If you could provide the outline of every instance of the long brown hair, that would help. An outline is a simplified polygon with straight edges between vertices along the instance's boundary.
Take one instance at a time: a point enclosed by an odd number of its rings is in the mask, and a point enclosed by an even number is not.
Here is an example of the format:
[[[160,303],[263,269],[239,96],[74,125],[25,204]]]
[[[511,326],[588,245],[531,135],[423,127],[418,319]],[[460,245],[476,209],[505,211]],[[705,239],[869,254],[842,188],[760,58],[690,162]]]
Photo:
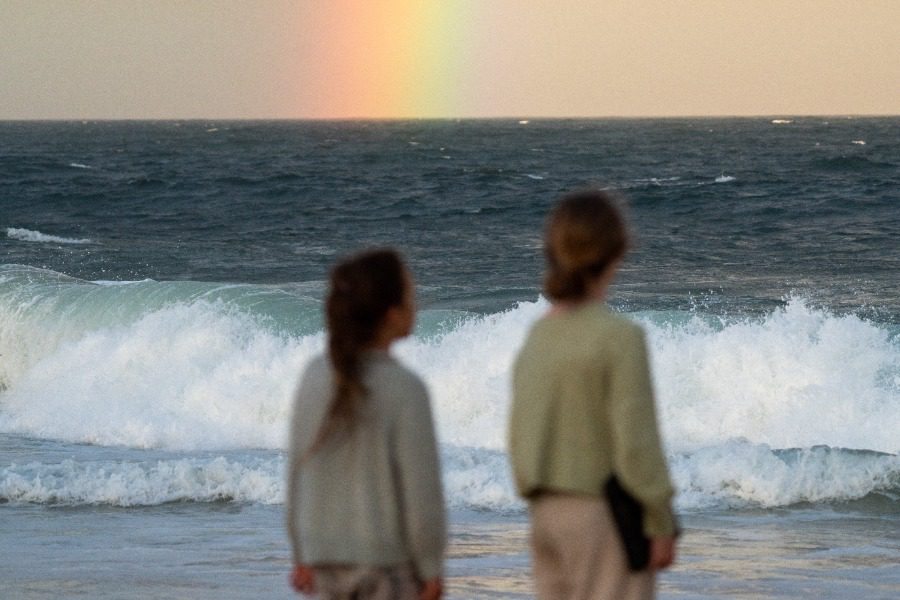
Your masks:
[[[406,269],[399,254],[392,249],[374,249],[357,254],[343,260],[334,266],[330,274],[330,287],[326,301],[326,325],[328,332],[328,354],[334,373],[334,394],[320,438],[324,438],[339,421],[351,424],[366,393],[362,378],[362,354],[375,339],[389,309],[403,304],[406,285]]]
[[[565,194],[559,201],[548,217],[545,233],[545,253],[547,261],[547,269],[544,281],[544,292],[552,301],[576,301],[584,299],[591,281],[625,253],[629,246],[629,235],[616,198],[607,192],[594,189],[586,189]]]

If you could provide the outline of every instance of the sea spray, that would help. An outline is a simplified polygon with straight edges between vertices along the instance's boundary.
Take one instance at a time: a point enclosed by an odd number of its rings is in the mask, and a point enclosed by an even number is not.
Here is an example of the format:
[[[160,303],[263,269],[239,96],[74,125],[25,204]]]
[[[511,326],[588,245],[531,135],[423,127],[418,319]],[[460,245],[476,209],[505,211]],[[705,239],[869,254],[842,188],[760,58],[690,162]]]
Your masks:
[[[174,449],[256,447],[283,448],[290,393],[305,362],[324,348],[323,333],[289,334],[246,306],[200,298],[154,305],[133,321],[115,318],[109,326],[99,326],[100,317],[84,318],[80,331],[68,305],[56,319],[51,312],[63,303],[0,304],[0,341],[5,367],[0,430],[71,441]],[[647,328],[662,428],[668,449],[674,453],[740,438],[781,448],[823,445],[897,453],[900,425],[900,350],[888,327],[849,315],[835,315],[795,299],[763,318],[727,320],[707,315],[633,314]],[[431,322],[435,332],[423,331],[398,346],[397,355],[423,376],[432,394],[441,442],[497,450],[504,448],[510,370],[517,349],[531,324],[548,306],[544,300],[522,303],[507,311],[489,315],[431,319],[425,310],[422,321]],[[298,309],[318,313],[318,306],[298,304]]]
[[[13,502],[138,505],[178,501],[279,503],[283,497],[281,474],[292,388],[305,363],[325,348],[317,299],[260,286],[146,281],[123,285],[97,285],[46,272],[0,273],[0,333],[5,389],[0,394],[0,435],[121,447],[128,460],[20,461],[0,471],[0,498]],[[781,308],[759,317],[725,317],[701,311],[631,313],[647,330],[662,428],[681,509],[788,506],[805,502],[839,503],[875,495],[896,503],[900,489],[896,431],[900,428],[900,351],[895,326],[816,308],[801,298],[792,298]],[[514,493],[504,450],[510,371],[517,350],[532,323],[548,309],[546,300],[521,303],[503,312],[479,315],[456,311],[422,311],[416,336],[397,345],[396,355],[423,376],[432,394],[443,459],[444,479],[451,507],[496,511],[522,510]],[[154,447],[176,455],[163,460],[140,456]]]
[[[151,506],[173,502],[223,502],[277,504],[284,502],[284,454],[258,451],[251,455],[234,452],[162,459],[132,451],[126,460],[87,460],[83,451],[81,460],[64,459],[58,462],[29,462],[0,467],[0,503],[18,504]],[[812,448],[776,450],[765,445],[735,440],[668,457],[677,493],[677,509],[690,512],[711,509],[772,508],[792,506],[805,503],[840,504],[865,498],[878,498],[885,504],[900,506],[900,457],[890,454],[816,446]],[[525,508],[514,491],[505,454],[500,451],[443,444],[441,449],[444,486],[449,506],[454,509],[515,513]]]
[[[54,464],[31,463],[0,468],[0,498],[8,502],[75,506],[80,505],[151,506],[174,502],[216,502],[227,501],[274,504],[283,502],[282,460],[231,460],[224,456],[204,459],[192,458],[138,462],[128,461],[79,462],[67,460]]]
[[[764,444],[753,444],[744,440],[733,440],[670,457],[669,461],[678,492],[678,506],[687,510],[698,510],[706,508],[774,508],[806,503],[840,503],[863,498],[871,494],[878,494],[900,506],[900,457],[891,454],[819,446],[776,450]]]
[[[663,431],[671,450],[678,451],[738,438],[771,445],[776,448],[807,447],[820,444],[895,453],[900,449],[900,345],[888,326],[866,321],[853,315],[837,315],[810,306],[803,299],[793,298],[784,307],[758,319],[725,319],[696,314],[674,326],[651,318],[640,318],[648,331]]]
[[[126,330],[155,312],[183,308],[196,304],[195,313],[231,315],[252,323],[245,333],[263,332],[276,337],[301,337],[321,330],[320,301],[308,294],[317,294],[320,286],[317,282],[287,286],[258,286],[224,283],[134,281],[126,282],[88,282],[48,270],[18,265],[0,265],[0,357],[0,388],[7,387],[33,369],[37,361],[44,360],[65,344],[78,342],[93,332],[120,329]],[[174,333],[164,322],[158,336],[162,340]]]
[[[505,448],[505,432],[509,401],[511,368],[517,351],[523,341],[529,327],[548,307],[545,301],[520,303],[514,308],[500,313],[459,319],[450,330],[438,335],[420,337],[398,344],[397,355],[423,376],[429,386],[435,406],[440,439],[448,443],[499,450]]]
[[[11,382],[3,397],[0,429],[27,433],[33,436],[96,444],[179,449],[259,447],[283,448],[291,395],[299,368],[323,346],[321,334],[288,338],[271,333],[251,316],[221,304],[200,300],[154,310],[132,324],[86,331],[80,338],[64,341],[36,361],[21,377]]]
[[[10,228],[6,229],[7,238],[27,242],[61,244],[90,244],[92,240],[85,238],[70,238],[46,234],[42,232],[23,228]],[[81,168],[90,168],[83,166]]]

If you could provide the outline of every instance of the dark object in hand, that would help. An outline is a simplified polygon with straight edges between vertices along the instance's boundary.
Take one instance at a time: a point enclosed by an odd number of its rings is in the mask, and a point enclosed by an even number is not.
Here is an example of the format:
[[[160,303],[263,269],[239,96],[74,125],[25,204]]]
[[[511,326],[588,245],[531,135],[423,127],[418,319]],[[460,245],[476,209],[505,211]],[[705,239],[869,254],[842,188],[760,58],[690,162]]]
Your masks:
[[[640,571],[647,568],[650,555],[650,541],[643,532],[643,520],[644,508],[638,501],[621,486],[614,474],[606,483],[605,490],[616,527],[624,546],[628,561],[629,569],[633,571]]]

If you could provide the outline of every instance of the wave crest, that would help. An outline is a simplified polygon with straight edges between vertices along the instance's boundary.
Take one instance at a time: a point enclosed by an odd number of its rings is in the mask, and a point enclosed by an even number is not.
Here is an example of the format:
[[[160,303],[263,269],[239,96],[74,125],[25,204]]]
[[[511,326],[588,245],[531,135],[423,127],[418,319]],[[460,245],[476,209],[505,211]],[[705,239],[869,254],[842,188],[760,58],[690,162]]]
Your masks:
[[[0,470],[0,497],[8,502],[75,506],[80,505],[151,506],[174,502],[210,502],[229,501],[274,504],[283,502],[282,466],[279,460],[272,460],[250,465],[219,457],[205,460],[196,459],[162,460],[151,463],[117,462],[81,463],[69,460],[56,464],[33,463],[21,466],[13,465]]]
[[[883,494],[900,505],[900,457],[889,454],[833,448],[826,446],[776,450],[764,444],[753,444],[743,440],[734,440],[723,444],[699,449],[692,453],[671,457],[670,464],[678,489],[678,505],[688,510],[711,508],[766,508],[783,507],[806,503],[841,503],[863,498],[872,494]]]
[[[868,498],[878,498],[892,510],[900,504],[900,456],[819,446],[814,448],[779,450],[741,440],[732,441],[668,458],[677,490],[676,505],[679,511],[690,512],[713,509],[781,508],[805,504],[840,505]],[[0,503],[64,505],[154,506],[173,502],[282,504],[285,498],[284,459],[280,453],[269,457],[215,457],[136,461],[63,461],[54,465],[37,462],[0,468]],[[442,445],[443,480],[449,506],[454,509],[500,512],[521,512],[525,506],[515,493],[505,452],[450,445]]]
[[[92,243],[92,240],[85,238],[80,239],[74,238],[68,238],[45,234],[39,231],[20,228],[7,228],[6,233],[8,238],[26,242],[45,243],[74,244],[87,244]]]
[[[110,446],[232,452],[255,447],[275,455],[285,446],[292,390],[304,363],[323,350],[319,302],[299,294],[250,286],[145,281],[116,286],[91,284],[46,271],[0,268],[0,432]],[[900,488],[896,433],[900,428],[900,333],[896,326],[832,313],[794,297],[784,307],[758,318],[726,318],[696,311],[631,313],[647,330],[662,430],[683,510],[713,506],[788,506],[805,502],[843,502],[880,494],[896,501]],[[511,367],[529,327],[548,309],[542,299],[498,313],[479,316],[450,311],[423,311],[417,336],[396,346],[397,356],[422,375],[430,390],[444,459],[444,479],[452,507],[498,511],[522,509],[513,490],[504,451]],[[246,481],[280,478],[275,459],[264,465],[229,459],[224,463],[187,458],[171,463],[76,465],[7,468],[0,477],[1,496],[14,501],[129,503],[226,500],[277,503],[282,490],[268,487],[264,498],[243,490]],[[213,473],[229,473],[218,488],[208,482]]]

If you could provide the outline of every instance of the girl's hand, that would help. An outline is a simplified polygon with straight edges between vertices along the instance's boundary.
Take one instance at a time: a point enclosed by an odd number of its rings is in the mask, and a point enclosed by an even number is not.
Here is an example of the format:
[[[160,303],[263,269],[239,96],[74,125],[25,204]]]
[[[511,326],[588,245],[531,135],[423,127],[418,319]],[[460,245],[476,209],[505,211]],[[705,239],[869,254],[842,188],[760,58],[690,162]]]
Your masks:
[[[658,537],[650,539],[650,549],[649,568],[653,570],[663,570],[672,565],[675,559],[675,553],[676,539],[673,537]]]
[[[442,577],[437,577],[424,583],[419,595],[419,600],[439,600],[442,596],[443,592]]]
[[[314,573],[312,569],[306,565],[296,564],[292,572],[290,578],[292,587],[298,592],[307,595],[311,595],[315,593]]]

